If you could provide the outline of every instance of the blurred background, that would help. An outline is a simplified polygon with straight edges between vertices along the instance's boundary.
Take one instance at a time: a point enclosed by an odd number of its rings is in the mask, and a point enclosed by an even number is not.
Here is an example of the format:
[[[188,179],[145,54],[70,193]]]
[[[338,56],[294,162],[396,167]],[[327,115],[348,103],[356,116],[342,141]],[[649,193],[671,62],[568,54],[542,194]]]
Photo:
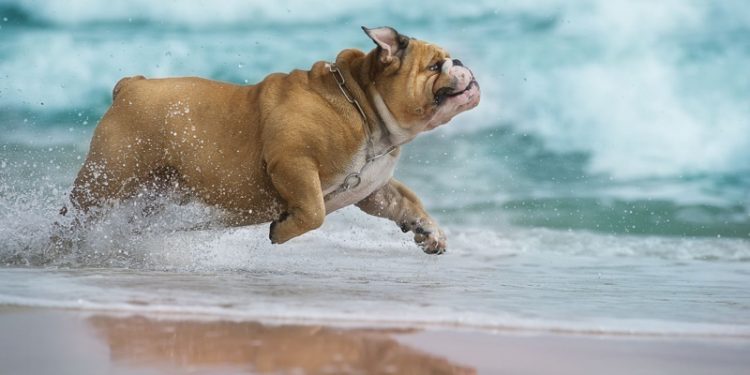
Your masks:
[[[344,48],[372,49],[373,45],[358,27],[390,25],[405,34],[443,46],[473,69],[484,91],[481,106],[407,146],[396,175],[419,193],[441,222],[484,227],[524,226],[618,234],[750,238],[750,5],[745,1],[566,1],[562,0],[461,2],[437,0],[426,3],[395,1],[332,1],[313,5],[306,1],[93,1],[1,0],[0,9],[0,226],[11,238],[60,206],[86,153],[93,128],[110,103],[112,86],[123,76],[142,74],[148,77],[199,76],[242,84],[256,83],[269,73],[309,68],[317,60],[331,60]]]

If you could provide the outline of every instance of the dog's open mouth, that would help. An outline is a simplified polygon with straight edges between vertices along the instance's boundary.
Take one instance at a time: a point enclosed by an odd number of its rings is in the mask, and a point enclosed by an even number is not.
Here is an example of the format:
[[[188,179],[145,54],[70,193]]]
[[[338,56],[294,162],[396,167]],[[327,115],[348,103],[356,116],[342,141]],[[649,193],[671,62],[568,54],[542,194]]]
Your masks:
[[[442,104],[446,98],[451,98],[459,96],[471,90],[473,86],[478,86],[478,82],[472,78],[472,79],[466,87],[466,88],[460,91],[453,92],[453,89],[449,87],[444,87],[439,89],[435,95],[435,104],[438,105]]]

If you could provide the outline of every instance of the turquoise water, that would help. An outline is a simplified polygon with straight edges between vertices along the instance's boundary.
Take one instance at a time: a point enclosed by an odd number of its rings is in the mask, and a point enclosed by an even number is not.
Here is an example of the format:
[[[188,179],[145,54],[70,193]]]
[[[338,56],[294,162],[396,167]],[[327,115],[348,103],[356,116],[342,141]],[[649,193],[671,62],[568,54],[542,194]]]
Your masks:
[[[377,321],[555,329],[748,335],[750,326],[750,206],[750,5],[742,1],[631,1],[447,2],[331,2],[313,7],[302,1],[247,4],[243,2],[100,2],[0,1],[0,258],[7,266],[0,271],[0,303],[91,308],[144,309],[143,301],[155,311],[186,311],[256,318],[287,316],[297,319],[366,319]],[[145,217],[123,206],[84,236],[71,255],[45,251],[56,216],[86,152],[93,128],[108,106],[113,85],[120,77],[141,74],[151,77],[195,75],[239,83],[253,83],[272,72],[308,67],[317,60],[332,60],[340,49],[373,47],[358,26],[391,25],[410,36],[442,45],[472,68],[483,88],[481,106],[407,145],[395,174],[416,191],[449,234],[449,254],[438,259],[421,254],[391,223],[365,217],[355,209],[332,215],[322,229],[286,246],[274,247],[266,243],[266,228],[214,229],[193,233],[182,230],[217,214],[209,207],[171,205],[157,217]],[[156,283],[169,291],[167,300],[148,291]],[[135,279],[154,281],[129,288]],[[201,299],[221,288],[217,298]]]

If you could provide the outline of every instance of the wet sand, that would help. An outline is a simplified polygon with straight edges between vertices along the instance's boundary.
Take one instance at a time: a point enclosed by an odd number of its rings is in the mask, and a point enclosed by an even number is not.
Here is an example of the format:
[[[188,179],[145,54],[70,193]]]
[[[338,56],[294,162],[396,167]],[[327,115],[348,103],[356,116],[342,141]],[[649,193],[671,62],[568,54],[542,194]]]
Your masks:
[[[0,374],[77,374],[348,374],[578,374],[591,373],[624,374],[737,374],[750,372],[750,340],[726,339],[620,337],[519,332],[490,333],[456,330],[439,330],[335,327],[318,325],[270,324],[201,319],[188,317],[121,315],[103,313],[0,307]]]

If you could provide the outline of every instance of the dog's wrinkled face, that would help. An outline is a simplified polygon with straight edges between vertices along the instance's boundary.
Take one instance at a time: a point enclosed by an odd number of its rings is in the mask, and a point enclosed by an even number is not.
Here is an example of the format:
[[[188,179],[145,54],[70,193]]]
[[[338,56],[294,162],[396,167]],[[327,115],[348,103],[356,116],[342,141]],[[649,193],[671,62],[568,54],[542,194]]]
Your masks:
[[[448,122],[456,115],[478,105],[480,98],[479,86],[472,72],[457,59],[452,59],[449,53],[438,46],[401,35],[389,26],[375,29],[364,29],[367,34],[378,46],[371,54],[378,54],[373,80],[377,91],[400,127],[413,135],[422,131],[430,130]]]

